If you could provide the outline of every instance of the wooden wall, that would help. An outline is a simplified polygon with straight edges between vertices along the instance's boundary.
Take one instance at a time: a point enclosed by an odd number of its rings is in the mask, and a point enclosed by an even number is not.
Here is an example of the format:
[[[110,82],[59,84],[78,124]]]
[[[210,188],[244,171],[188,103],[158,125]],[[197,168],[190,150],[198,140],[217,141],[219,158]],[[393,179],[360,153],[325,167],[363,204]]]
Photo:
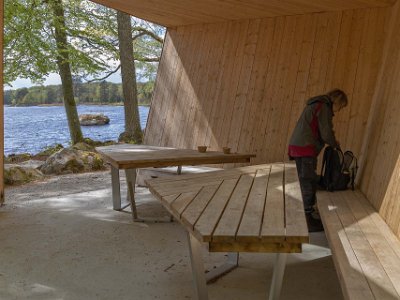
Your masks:
[[[335,127],[343,147],[359,154],[378,73],[381,63],[385,24],[389,8],[376,8],[259,19],[235,21],[213,24],[185,26],[169,30],[166,38],[144,142],[155,145],[194,148],[198,145],[207,145],[216,150],[228,145],[235,151],[256,153],[255,163],[279,161],[286,158],[287,142],[307,98],[336,87],[344,89],[349,95],[351,105],[335,117]]]
[[[392,229],[400,239],[400,49],[400,3],[398,2],[392,10],[391,22],[389,26],[387,42],[384,55],[385,60],[382,69],[381,75],[375,95],[374,113],[371,113],[371,132],[367,137],[367,150],[363,175],[361,179],[361,187],[363,191]]]

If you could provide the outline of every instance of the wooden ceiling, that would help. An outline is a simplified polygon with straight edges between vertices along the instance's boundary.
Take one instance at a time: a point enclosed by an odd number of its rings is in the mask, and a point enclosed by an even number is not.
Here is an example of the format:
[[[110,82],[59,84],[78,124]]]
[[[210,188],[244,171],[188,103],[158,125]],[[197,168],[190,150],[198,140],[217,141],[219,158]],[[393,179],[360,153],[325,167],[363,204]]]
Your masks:
[[[172,27],[202,23],[212,23],[230,20],[246,19],[272,17],[286,15],[295,15],[331,11],[365,8],[389,6],[394,4],[397,0],[91,0],[106,6],[121,10],[139,18],[143,19],[168,27]]]

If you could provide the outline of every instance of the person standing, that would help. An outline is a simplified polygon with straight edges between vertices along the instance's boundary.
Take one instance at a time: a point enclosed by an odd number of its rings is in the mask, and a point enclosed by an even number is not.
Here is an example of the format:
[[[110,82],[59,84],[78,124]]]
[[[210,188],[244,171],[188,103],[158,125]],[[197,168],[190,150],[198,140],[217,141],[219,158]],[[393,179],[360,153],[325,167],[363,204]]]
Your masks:
[[[308,100],[302,113],[290,138],[288,150],[289,158],[295,160],[299,179],[308,228],[309,232],[316,232],[324,230],[321,220],[316,216],[313,208],[316,202],[316,193],[318,178],[316,171],[317,165],[317,157],[326,144],[334,148],[340,148],[340,145],[335,136],[332,119],[335,113],[347,106],[348,102],[347,94],[339,89],[334,89],[326,94],[313,97]]]

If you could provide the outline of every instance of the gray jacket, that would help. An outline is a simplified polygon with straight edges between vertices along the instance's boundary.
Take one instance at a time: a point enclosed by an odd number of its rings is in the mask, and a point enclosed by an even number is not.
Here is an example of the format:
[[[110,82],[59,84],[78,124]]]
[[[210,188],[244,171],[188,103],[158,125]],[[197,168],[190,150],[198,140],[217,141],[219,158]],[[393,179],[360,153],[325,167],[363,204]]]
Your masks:
[[[292,157],[317,156],[323,148],[325,144],[327,144],[335,148],[339,146],[334,133],[332,120],[333,118],[333,106],[329,96],[325,95],[314,97],[308,100],[307,104],[300,117],[290,139],[289,146],[289,156]]]

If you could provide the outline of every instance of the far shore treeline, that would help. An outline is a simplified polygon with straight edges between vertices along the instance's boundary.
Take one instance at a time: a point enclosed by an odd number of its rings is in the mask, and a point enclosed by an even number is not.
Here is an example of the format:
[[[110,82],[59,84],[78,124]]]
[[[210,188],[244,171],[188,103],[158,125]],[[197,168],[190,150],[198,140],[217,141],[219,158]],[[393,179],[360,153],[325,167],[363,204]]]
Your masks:
[[[6,90],[4,93],[4,104],[12,106],[26,106],[49,105],[61,105],[63,102],[62,85],[50,85],[48,86],[35,86],[28,88],[21,88],[13,90]],[[123,104],[122,87],[122,83],[113,83],[105,81],[86,83],[74,80],[74,96],[77,104],[107,104],[112,105]],[[137,82],[137,87],[138,105],[149,105],[150,103],[154,84],[153,80],[148,82]]]

